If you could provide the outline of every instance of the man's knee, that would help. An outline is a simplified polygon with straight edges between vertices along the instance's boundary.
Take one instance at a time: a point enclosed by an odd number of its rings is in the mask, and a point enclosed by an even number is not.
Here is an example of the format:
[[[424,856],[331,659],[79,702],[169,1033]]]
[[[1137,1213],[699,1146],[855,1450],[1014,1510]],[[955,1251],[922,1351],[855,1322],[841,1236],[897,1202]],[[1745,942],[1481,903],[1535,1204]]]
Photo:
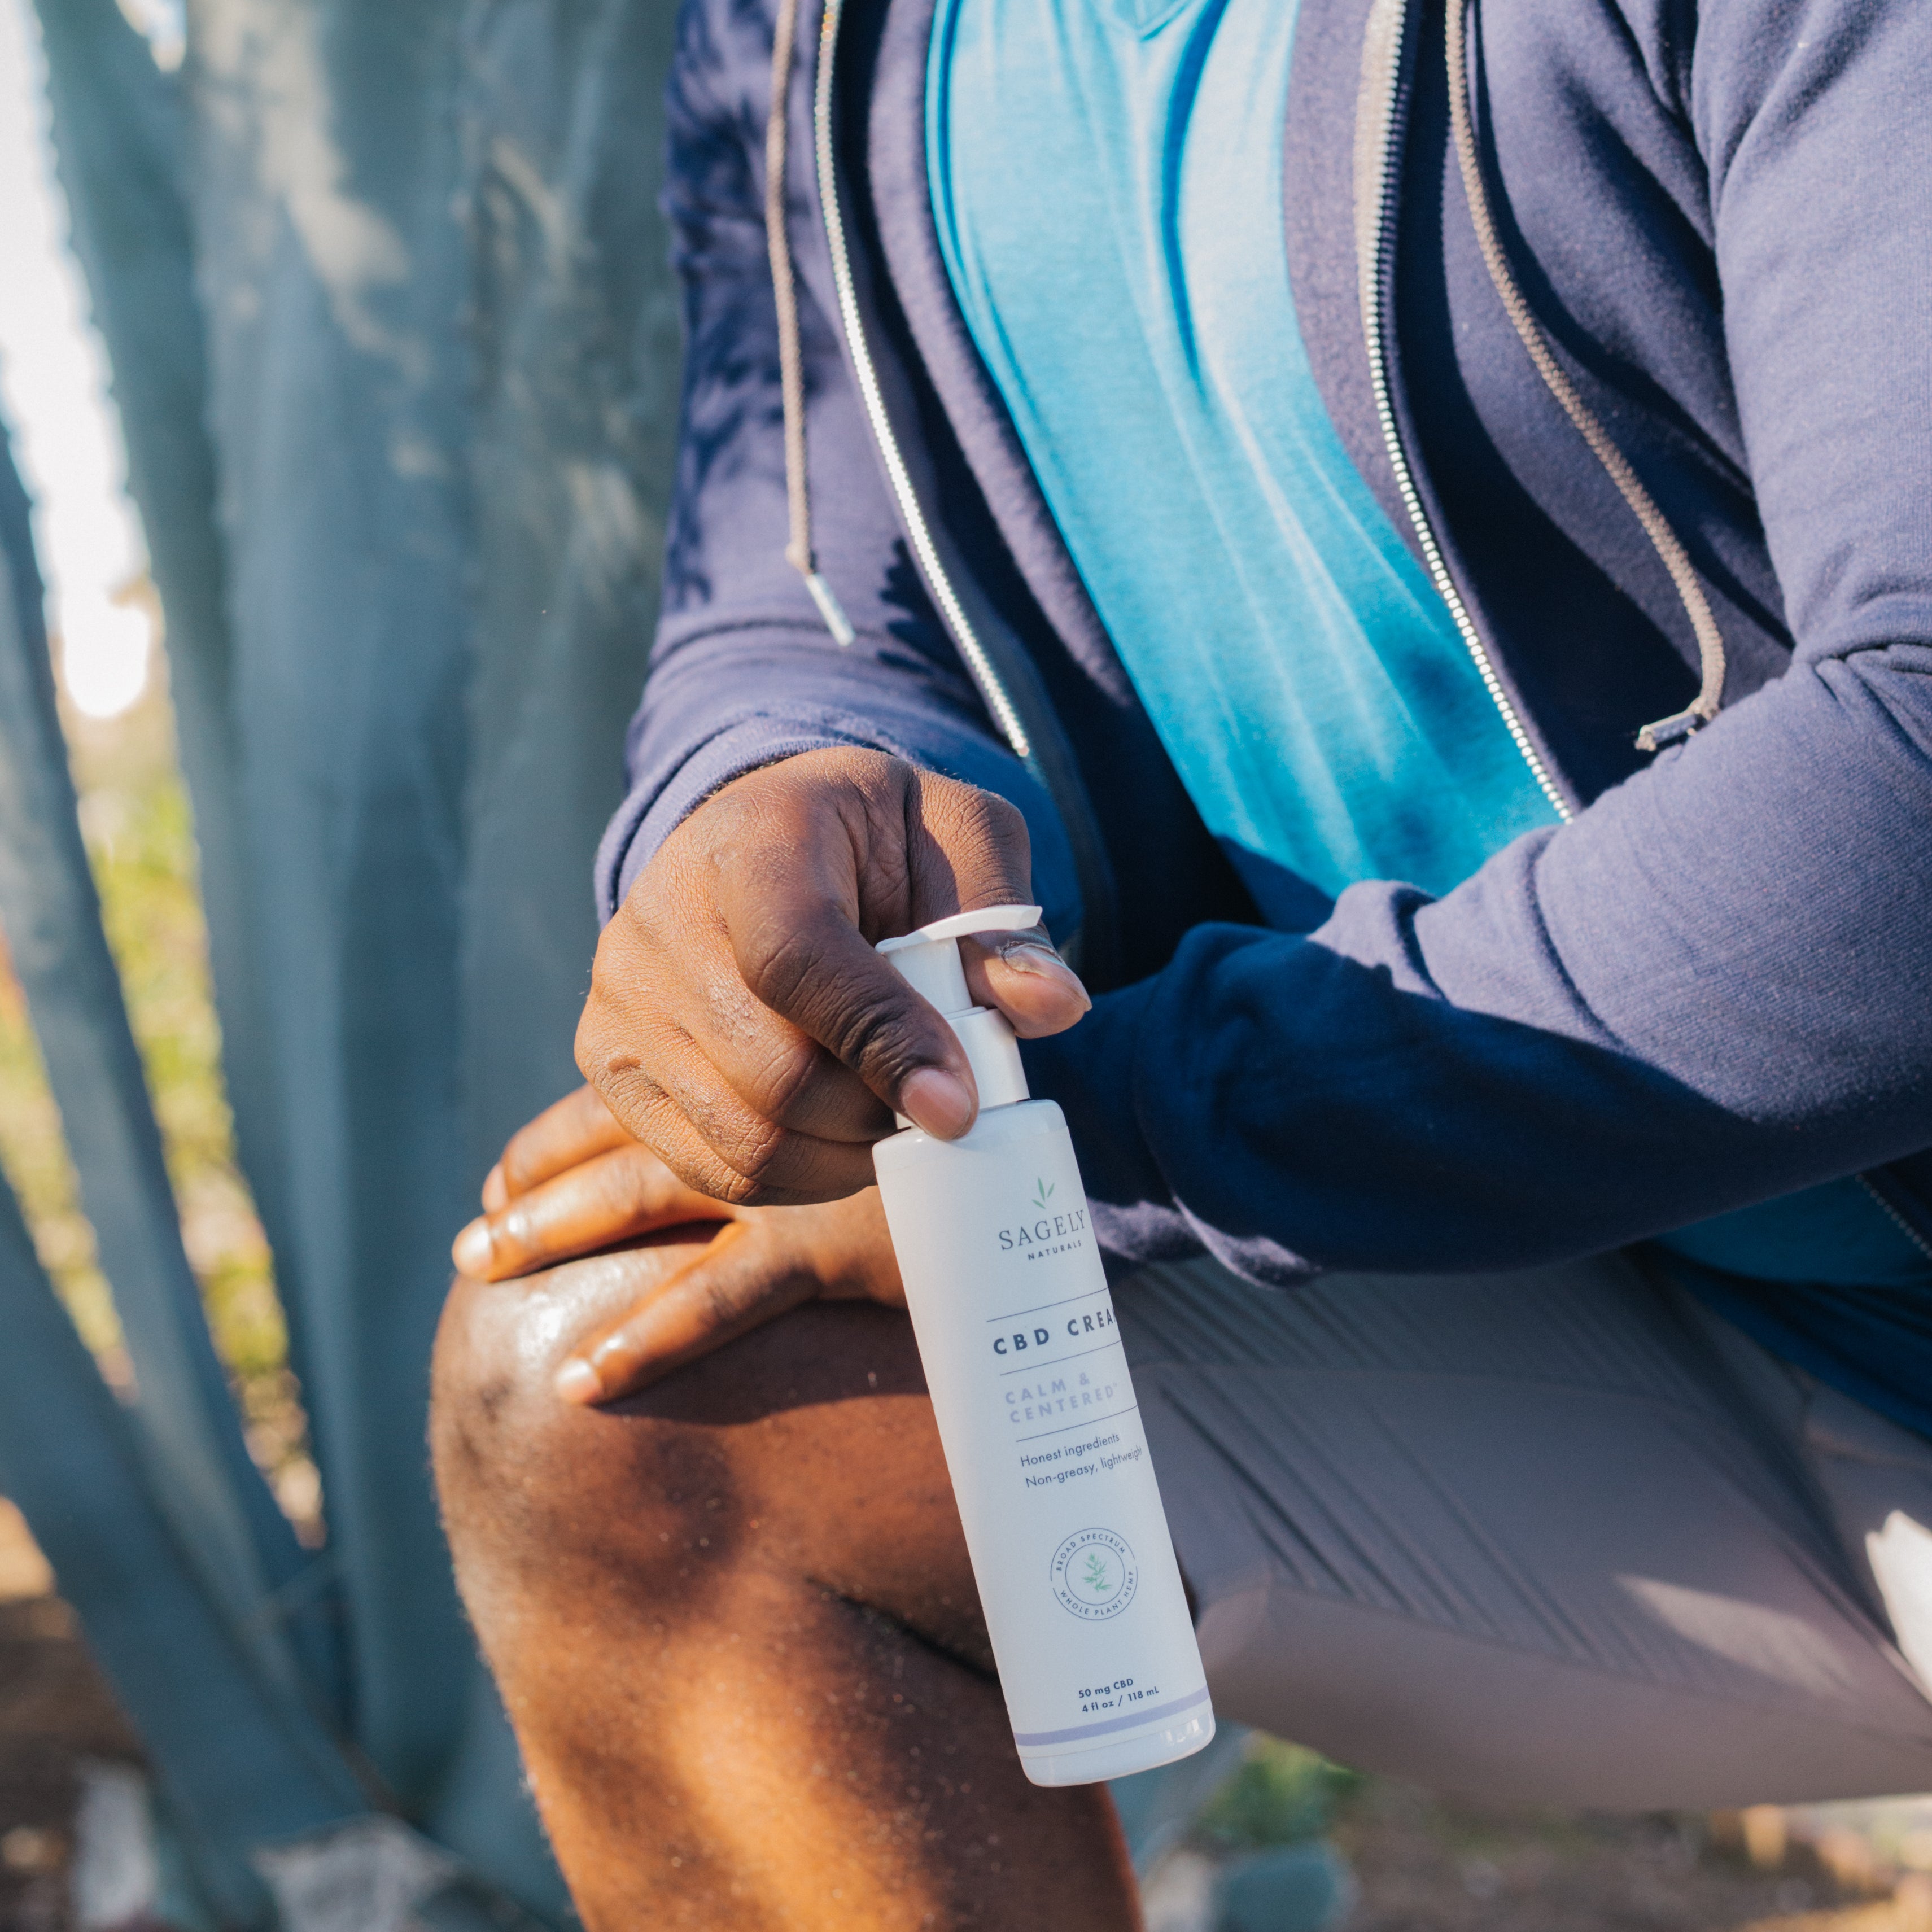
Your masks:
[[[453,1534],[466,1537],[488,1528],[498,1505],[518,1514],[532,1508],[554,1510],[560,1500],[550,1495],[571,1471],[566,1440],[573,1417],[546,1384],[539,1308],[520,1292],[522,1283],[488,1284],[459,1277],[452,1285],[438,1330],[432,1365],[430,1441],[438,1490]]]
[[[670,1416],[583,1408],[556,1395],[553,1377],[569,1346],[616,1311],[599,1308],[594,1288],[562,1269],[535,1281],[488,1284],[458,1279],[447,1300],[434,1354],[430,1436],[438,1493],[466,1596],[493,1582],[519,1590],[579,1589],[599,1574],[656,1596],[679,1566],[672,1560],[723,1514],[732,1482],[729,1451],[715,1432]]]

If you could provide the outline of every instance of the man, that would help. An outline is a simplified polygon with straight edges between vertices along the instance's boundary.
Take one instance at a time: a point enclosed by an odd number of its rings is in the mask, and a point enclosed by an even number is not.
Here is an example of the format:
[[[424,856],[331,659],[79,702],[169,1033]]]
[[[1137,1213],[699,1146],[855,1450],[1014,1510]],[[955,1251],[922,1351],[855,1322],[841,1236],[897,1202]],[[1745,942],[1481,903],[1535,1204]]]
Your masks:
[[[1927,282],[1932,11],[1891,0],[848,0],[847,10],[688,0],[674,83],[670,195],[688,302],[686,430],[662,628],[598,879],[607,923],[578,1047],[591,1085],[513,1141],[469,1230],[439,1354],[436,1449],[459,1575],[587,1923],[1124,1925],[1134,1908],[1103,1796],[1027,1789],[1012,1760],[869,1173],[892,1111],[943,1136],[970,1124],[976,1096],[951,1037],[871,946],[956,908],[1038,898],[1046,929],[982,952],[974,985],[1023,1034],[1031,1084],[1069,1113],[1219,1708],[1370,1768],[1568,1805],[1684,1806],[1845,1796],[1932,1784],[1932,913],[1921,826],[1932,820],[1932,407]]]

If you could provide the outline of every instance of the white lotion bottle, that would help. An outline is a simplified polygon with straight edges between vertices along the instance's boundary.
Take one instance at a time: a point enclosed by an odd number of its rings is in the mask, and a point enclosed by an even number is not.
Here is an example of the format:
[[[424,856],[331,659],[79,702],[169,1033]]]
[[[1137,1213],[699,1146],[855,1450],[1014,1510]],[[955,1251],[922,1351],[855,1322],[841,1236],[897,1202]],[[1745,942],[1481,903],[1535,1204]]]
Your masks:
[[[910,1126],[876,1145],[874,1166],[1019,1755],[1030,1781],[1052,1786],[1109,1780],[1186,1757],[1208,1744],[1216,1728],[1204,1674],[1068,1130],[1058,1104],[1030,1099],[1015,1036],[1003,1015],[972,1004],[956,943],[970,934],[1022,930],[1039,922],[1038,907],[1006,907],[960,914],[878,948],[951,1025],[974,1070],[980,1112],[967,1134],[949,1142]]]

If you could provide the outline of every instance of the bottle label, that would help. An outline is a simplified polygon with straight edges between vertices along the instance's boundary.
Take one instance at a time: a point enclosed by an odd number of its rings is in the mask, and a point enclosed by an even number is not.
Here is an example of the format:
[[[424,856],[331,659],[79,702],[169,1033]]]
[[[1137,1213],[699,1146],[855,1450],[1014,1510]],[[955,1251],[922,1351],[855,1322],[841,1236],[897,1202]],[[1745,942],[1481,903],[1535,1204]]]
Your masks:
[[[1033,1107],[1002,1109],[961,1142],[896,1162],[890,1142],[878,1150],[881,1190],[1010,1713],[1018,1743],[1030,1750],[1089,1748],[1134,1729],[1206,1714],[1208,1694],[1122,1342],[1072,1150],[1057,1109],[1041,1106],[1038,1131],[1020,1132]]]

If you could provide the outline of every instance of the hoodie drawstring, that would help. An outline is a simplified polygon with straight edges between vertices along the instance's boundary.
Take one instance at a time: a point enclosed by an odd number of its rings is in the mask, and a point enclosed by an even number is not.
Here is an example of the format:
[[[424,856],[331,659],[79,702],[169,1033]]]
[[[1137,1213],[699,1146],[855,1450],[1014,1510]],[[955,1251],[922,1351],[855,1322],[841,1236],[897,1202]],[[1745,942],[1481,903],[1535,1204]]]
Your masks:
[[[766,130],[764,218],[778,322],[788,524],[786,559],[799,571],[832,637],[842,648],[852,644],[856,634],[826,580],[818,572],[812,544],[802,361],[794,272],[787,225],[788,110],[794,54],[798,0],[782,0],[775,22],[770,103]]]
[[[1466,37],[1467,15],[1474,0],[1449,0],[1446,35],[1451,132],[1465,190],[1483,259],[1504,309],[1540,375],[1611,478],[1651,542],[1674,584],[1698,644],[1701,674],[1700,694],[1684,710],[1645,727],[1635,741],[1640,751],[1653,753],[1687,737],[1718,715],[1726,673],[1726,651],[1720,632],[1683,545],[1617,446],[1556,361],[1546,340],[1514,280],[1491,218],[1472,122]]]

